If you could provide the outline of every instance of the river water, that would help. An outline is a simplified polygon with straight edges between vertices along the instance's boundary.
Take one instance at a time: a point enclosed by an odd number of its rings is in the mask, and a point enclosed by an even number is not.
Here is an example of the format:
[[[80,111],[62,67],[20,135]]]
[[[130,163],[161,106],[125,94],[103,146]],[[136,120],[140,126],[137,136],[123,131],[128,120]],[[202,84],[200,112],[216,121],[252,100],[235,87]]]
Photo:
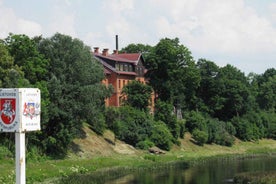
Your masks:
[[[235,175],[239,173],[245,172],[249,172],[264,171],[262,172],[271,171],[276,171],[276,156],[269,157],[248,158],[244,159],[217,159],[204,162],[196,165],[187,169],[179,167],[174,168],[174,167],[168,169],[160,170],[152,172],[146,171],[141,171],[124,176],[115,180],[106,182],[106,184],[217,184],[232,183]]]

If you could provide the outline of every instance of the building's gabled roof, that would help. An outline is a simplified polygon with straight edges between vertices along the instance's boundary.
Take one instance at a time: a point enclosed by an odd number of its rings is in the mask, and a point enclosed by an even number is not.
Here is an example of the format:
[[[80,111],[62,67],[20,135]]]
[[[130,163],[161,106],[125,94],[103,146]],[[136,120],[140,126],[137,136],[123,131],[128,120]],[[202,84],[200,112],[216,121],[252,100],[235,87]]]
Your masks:
[[[135,65],[137,65],[139,61],[142,56],[142,54],[140,53],[129,53],[113,54],[104,55],[100,54],[95,54],[94,52],[94,56],[99,58],[104,59],[112,60],[116,62],[122,62],[131,63]]]
[[[135,72],[131,72],[121,71],[117,71],[116,68],[115,68],[102,60],[104,59],[102,58],[106,58],[110,59],[110,57],[99,55],[95,55],[94,53],[95,58],[104,66],[104,73],[107,74],[111,74],[111,72],[114,72],[118,74],[131,75],[135,75],[136,77],[137,73]],[[128,62],[125,60],[121,61],[124,62]],[[134,62],[133,60],[132,62]]]

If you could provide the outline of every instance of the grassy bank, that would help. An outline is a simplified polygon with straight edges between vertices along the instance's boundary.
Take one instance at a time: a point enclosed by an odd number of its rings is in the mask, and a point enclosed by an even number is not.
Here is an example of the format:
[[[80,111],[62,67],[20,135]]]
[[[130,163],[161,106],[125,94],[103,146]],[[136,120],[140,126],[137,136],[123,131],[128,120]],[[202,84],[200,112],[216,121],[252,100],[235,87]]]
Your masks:
[[[209,145],[199,146],[195,145],[190,141],[189,137],[185,137],[185,139],[181,140],[181,146],[176,146],[169,152],[163,155],[152,155],[146,152],[139,151],[131,154],[114,154],[103,156],[101,154],[82,157],[78,155],[72,154],[67,158],[62,160],[42,159],[37,161],[27,160],[27,183],[37,183],[42,182],[46,183],[54,178],[59,178],[63,176],[67,176],[77,174],[83,174],[99,172],[107,173],[110,171],[118,169],[118,168],[127,170],[148,169],[146,168],[157,169],[160,167],[164,167],[169,166],[170,163],[180,162],[192,165],[201,162],[203,162],[207,159],[222,157],[228,159],[236,157],[243,157],[247,156],[252,157],[260,154],[267,155],[276,154],[276,140],[261,140],[257,142],[243,142],[237,141],[233,147],[227,147],[215,145]],[[7,159],[9,158],[1,160],[0,166],[1,172],[0,183],[14,183],[14,159]],[[109,172],[110,174],[115,172]]]
[[[236,176],[235,175],[234,182],[237,184],[242,184],[246,183],[255,184],[275,184],[276,182],[276,172],[255,172],[251,173],[242,173]]]

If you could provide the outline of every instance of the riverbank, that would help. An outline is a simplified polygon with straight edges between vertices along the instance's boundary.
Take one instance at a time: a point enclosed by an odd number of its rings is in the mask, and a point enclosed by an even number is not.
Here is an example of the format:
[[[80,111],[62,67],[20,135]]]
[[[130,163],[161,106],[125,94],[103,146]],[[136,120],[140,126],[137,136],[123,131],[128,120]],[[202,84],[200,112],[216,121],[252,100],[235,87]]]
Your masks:
[[[236,184],[250,183],[251,184],[275,184],[276,182],[276,170],[275,172],[271,171],[272,172],[259,172],[245,173],[237,174],[239,175],[235,176],[234,181]]]
[[[257,142],[242,142],[237,139],[233,147],[229,147],[214,145],[208,145],[200,146],[193,144],[190,134],[186,134],[184,139],[180,140],[180,146],[174,146],[172,150],[162,155],[155,155],[151,154],[146,151],[136,150],[133,148],[120,142],[112,143],[112,135],[109,133],[103,137],[97,137],[93,134],[87,134],[89,135],[85,138],[90,140],[78,140],[76,142],[82,141],[82,144],[78,146],[79,152],[75,151],[68,155],[68,158],[60,160],[54,160],[45,158],[41,158],[37,160],[27,160],[27,183],[56,183],[56,178],[66,177],[78,174],[105,173],[117,173],[112,171],[128,170],[127,171],[143,169],[158,169],[158,167],[169,167],[171,163],[181,162],[182,163],[186,163],[191,165],[206,161],[206,160],[219,157],[228,159],[235,158],[253,157],[257,155],[267,155],[267,156],[276,154],[276,140],[261,140]],[[0,168],[1,170],[0,183],[14,183],[14,159],[1,160]],[[108,144],[108,146],[113,147],[116,151],[106,150],[103,154],[99,151],[105,148],[104,144]],[[86,151],[87,149],[98,150],[98,152],[88,153]],[[120,151],[116,152],[118,148],[122,148]],[[97,142],[90,142],[93,140],[97,140]],[[101,148],[96,148],[98,144]]]

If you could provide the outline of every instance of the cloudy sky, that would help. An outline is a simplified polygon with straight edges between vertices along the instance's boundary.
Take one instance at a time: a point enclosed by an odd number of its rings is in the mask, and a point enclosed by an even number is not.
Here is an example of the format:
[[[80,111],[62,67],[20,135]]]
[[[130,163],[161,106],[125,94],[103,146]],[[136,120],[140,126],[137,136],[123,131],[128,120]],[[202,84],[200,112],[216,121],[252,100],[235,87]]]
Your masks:
[[[0,38],[5,38],[10,32],[16,34],[25,34],[31,37],[41,35],[44,37],[51,37],[57,32],[69,35],[82,40],[88,45],[92,47],[108,48],[111,50],[115,49],[115,35],[119,35],[119,48],[124,47],[131,43],[137,43],[148,44],[154,46],[160,39],[165,37],[172,38],[178,37],[181,43],[190,49],[195,59],[204,58],[213,61],[220,66],[224,66],[230,64],[236,67],[246,74],[252,72],[260,74],[269,68],[276,68],[276,0],[23,0],[0,0]]]

